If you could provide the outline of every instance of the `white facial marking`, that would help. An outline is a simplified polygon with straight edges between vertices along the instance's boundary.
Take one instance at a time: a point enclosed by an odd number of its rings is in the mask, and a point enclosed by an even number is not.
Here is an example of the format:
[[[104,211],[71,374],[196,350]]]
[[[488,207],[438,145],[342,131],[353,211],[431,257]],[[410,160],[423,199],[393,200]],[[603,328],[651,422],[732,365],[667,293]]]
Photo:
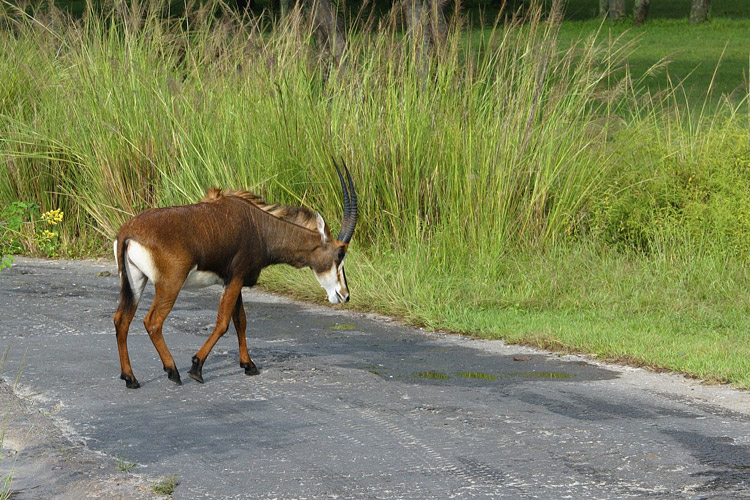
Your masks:
[[[336,304],[347,301],[349,296],[348,290],[346,289],[345,282],[343,278],[343,262],[337,267],[335,263],[332,265],[331,269],[323,273],[314,273],[322,287],[326,290],[329,300],[332,304]]]
[[[185,289],[196,289],[218,284],[224,284],[224,281],[215,273],[208,271],[197,271],[197,265],[191,269],[186,278],[182,288]]]

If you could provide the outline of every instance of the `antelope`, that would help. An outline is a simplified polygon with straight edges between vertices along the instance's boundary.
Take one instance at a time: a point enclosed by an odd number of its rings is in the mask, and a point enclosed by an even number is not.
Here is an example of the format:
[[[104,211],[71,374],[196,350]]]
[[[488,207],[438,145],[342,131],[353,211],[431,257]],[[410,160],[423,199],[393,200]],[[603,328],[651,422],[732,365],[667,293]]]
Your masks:
[[[227,330],[231,317],[238,337],[240,367],[250,376],[260,374],[250,357],[245,338],[246,318],[241,289],[255,285],[262,269],[273,264],[288,264],[297,268],[310,267],[333,305],[350,300],[343,262],[358,219],[357,199],[351,175],[345,163],[346,183],[338,165],[334,163],[343,191],[343,219],[338,237],[334,239],[320,214],[308,208],[268,204],[259,197],[247,191],[210,189],[202,200],[195,204],[146,210],[121,226],[114,241],[114,251],[121,283],[119,303],[113,318],[121,368],[121,378],[131,390],[141,387],[131,368],[127,345],[128,330],[147,282],[153,282],[155,290],[153,302],[144,320],[144,325],[159,355],[169,380],[182,385],[180,375],[162,334],[162,326],[182,288],[198,288],[221,283],[224,288],[219,303],[216,323],[211,335],[193,357],[189,377],[203,384],[202,368],[213,346]]]

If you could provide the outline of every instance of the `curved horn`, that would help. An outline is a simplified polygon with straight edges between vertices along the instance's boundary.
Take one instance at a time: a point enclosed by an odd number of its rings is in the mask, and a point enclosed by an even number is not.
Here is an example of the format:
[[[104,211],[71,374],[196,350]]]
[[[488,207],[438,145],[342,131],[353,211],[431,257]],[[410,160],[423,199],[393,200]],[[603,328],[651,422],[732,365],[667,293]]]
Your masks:
[[[336,169],[340,182],[342,190],[344,207],[343,209],[342,228],[338,236],[343,236],[343,229],[349,217],[351,210],[350,204],[350,200],[347,187],[339,167],[334,159],[334,166]],[[341,239],[340,237],[337,239]]]
[[[345,243],[349,243],[354,232],[358,217],[357,199],[355,191],[354,184],[349,171],[345,163],[342,158],[342,164],[346,174],[348,183],[348,188],[346,183],[339,167],[334,160],[334,164],[341,183],[344,206],[344,212],[340,232],[337,239]]]

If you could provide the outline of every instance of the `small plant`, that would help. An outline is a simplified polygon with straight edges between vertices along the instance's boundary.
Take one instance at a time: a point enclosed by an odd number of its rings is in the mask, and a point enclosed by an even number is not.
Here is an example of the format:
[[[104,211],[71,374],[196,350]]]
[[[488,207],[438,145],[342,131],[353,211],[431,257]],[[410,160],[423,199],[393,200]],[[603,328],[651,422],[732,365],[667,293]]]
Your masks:
[[[137,463],[118,456],[116,459],[116,463],[119,470],[123,472],[125,472],[131,469],[137,465]]]
[[[60,209],[51,210],[40,214],[40,208],[38,204],[31,202],[15,201],[4,208],[0,214],[0,271],[10,267],[14,260],[13,255],[20,253],[31,246],[49,258],[58,256],[59,234],[54,228],[63,220],[64,214]]]
[[[63,213],[58,209],[54,209],[41,214],[41,219],[45,227],[42,228],[38,226],[35,229],[34,239],[37,247],[40,250],[49,258],[57,257],[58,242],[59,234],[50,228],[54,229],[57,224],[63,220]]]
[[[179,484],[176,473],[163,479],[151,487],[152,491],[158,494],[163,495],[172,496],[176,487]]]
[[[24,225],[30,223],[33,216],[39,216],[39,206],[35,203],[15,201],[4,208],[0,214],[0,271],[10,267],[13,262],[13,255],[22,251],[23,247],[20,242]]]

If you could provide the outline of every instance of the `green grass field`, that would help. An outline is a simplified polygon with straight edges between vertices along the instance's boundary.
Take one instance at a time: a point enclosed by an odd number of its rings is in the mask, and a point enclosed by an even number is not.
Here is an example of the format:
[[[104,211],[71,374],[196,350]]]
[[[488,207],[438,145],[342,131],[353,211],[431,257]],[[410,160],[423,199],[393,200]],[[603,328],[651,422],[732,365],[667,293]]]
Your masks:
[[[188,23],[146,11],[122,11],[72,22],[59,14],[39,18],[5,17],[0,34],[0,207],[19,201],[38,202],[40,212],[60,207],[65,213],[57,239],[43,240],[40,219],[5,237],[31,253],[76,256],[109,255],[111,237],[122,222],[145,207],[193,202],[213,185],[256,189],[272,201],[305,203],[319,210],[336,230],[342,203],[330,157],[343,157],[354,173],[362,214],[346,266],[354,308],[399,316],[411,323],[663,369],[750,389],[750,160],[746,64],[750,49],[733,42],[713,75],[727,37],[747,33],[747,20],[726,18],[693,28],[680,20],[662,20],[619,37],[624,28],[603,26],[589,20],[550,24],[542,13],[467,40],[464,29],[450,34],[439,52],[422,58],[415,42],[387,23],[372,31],[352,33],[345,66],[321,67],[308,24],[294,15],[273,26],[243,24],[237,19],[193,15]],[[326,301],[311,273],[278,267],[263,273],[261,285],[311,300]],[[678,46],[688,54],[644,79],[642,74],[690,29]]]
[[[635,27],[626,22],[615,26],[597,21],[571,21],[563,23],[559,40],[571,42],[589,37],[598,31],[598,43],[607,43],[611,40],[617,40],[619,44],[632,44],[632,51],[627,58],[628,69],[636,79],[644,78],[641,84],[655,93],[680,84],[693,106],[702,106],[705,100],[714,108],[725,95],[737,103],[747,95],[750,46],[750,18],[740,19],[722,18],[702,25],[690,26],[686,19],[653,20],[642,27]]]
[[[663,19],[687,19],[691,4],[691,0],[662,0],[650,2],[648,20]],[[750,8],[744,0],[718,0],[711,3],[710,12],[710,18],[714,19],[718,18],[745,19],[750,18]],[[564,3],[565,19],[578,21],[596,18],[598,14],[598,0],[569,0]],[[626,0],[626,14],[632,17],[634,0]],[[544,0],[545,6],[549,7],[553,0]]]

